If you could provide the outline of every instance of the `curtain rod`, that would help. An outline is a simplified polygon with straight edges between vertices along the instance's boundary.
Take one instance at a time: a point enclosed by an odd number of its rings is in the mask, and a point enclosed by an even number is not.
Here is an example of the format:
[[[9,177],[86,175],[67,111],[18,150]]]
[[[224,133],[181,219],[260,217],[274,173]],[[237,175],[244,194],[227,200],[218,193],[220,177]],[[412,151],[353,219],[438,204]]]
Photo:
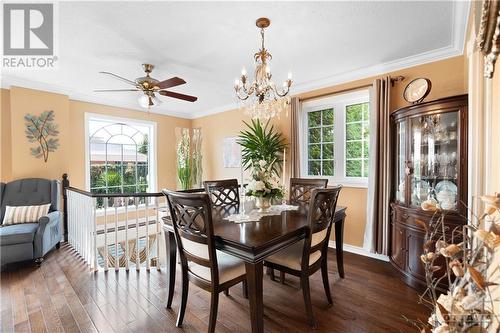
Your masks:
[[[357,86],[352,88],[348,88],[336,91],[321,94],[308,97],[304,98],[299,97],[299,101],[307,101],[324,97],[342,93],[347,92],[354,91],[374,86],[371,82],[370,84],[368,84]],[[394,87],[394,83],[403,81],[405,78],[404,76],[397,76],[395,77],[390,77],[392,87],[393,85]]]

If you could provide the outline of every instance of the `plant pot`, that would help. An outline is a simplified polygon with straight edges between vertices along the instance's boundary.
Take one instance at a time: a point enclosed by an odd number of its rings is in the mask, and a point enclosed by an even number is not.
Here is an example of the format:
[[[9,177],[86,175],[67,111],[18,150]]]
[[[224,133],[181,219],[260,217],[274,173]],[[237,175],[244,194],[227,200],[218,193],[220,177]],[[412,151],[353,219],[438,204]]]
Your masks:
[[[256,207],[257,207],[259,212],[267,212],[271,206],[270,201],[270,199],[265,197],[256,197]]]

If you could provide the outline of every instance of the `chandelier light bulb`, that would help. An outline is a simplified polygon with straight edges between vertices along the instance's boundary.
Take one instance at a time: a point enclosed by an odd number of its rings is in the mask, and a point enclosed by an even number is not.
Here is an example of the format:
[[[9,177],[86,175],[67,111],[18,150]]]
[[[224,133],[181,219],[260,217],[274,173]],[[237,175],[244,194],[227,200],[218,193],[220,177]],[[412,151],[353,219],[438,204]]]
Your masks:
[[[239,79],[235,79],[234,84],[234,85],[237,89],[240,85],[240,80]]]
[[[268,75],[271,71],[270,66],[268,65],[266,65],[266,69],[265,70]]]
[[[242,76],[246,76],[247,74],[246,68],[244,66],[241,71]]]
[[[288,73],[288,80],[291,80],[292,78],[292,73],[290,70]]]

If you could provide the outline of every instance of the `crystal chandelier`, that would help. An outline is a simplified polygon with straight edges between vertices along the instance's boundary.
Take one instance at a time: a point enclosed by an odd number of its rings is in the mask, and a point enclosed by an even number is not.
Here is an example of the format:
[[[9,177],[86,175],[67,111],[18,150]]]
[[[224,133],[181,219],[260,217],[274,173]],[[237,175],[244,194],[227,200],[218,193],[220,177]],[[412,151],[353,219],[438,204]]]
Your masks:
[[[249,83],[246,70],[243,68],[240,78],[235,80],[235,89],[236,95],[242,102],[245,109],[245,113],[255,119],[269,119],[278,115],[289,106],[290,99],[287,95],[292,84],[291,73],[288,74],[288,79],[283,82],[283,87],[279,90],[271,79],[272,77],[269,62],[272,58],[271,54],[267,51],[264,45],[264,29],[270,25],[270,20],[267,18],[258,18],[255,25],[260,28],[261,38],[261,48],[258,52],[254,54],[255,66],[254,78],[253,82]]]

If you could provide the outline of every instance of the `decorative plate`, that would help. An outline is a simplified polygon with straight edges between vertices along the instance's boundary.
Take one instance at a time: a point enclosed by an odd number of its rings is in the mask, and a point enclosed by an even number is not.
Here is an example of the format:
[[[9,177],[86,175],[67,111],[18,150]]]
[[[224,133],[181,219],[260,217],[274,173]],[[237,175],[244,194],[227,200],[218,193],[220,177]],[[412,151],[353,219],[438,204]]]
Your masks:
[[[456,209],[457,191],[457,185],[452,182],[447,180],[443,180],[436,185],[435,189],[436,197],[442,209],[449,210]]]
[[[408,102],[412,104],[418,103],[422,101],[429,93],[431,89],[431,81],[425,78],[418,78],[411,81],[406,87],[403,94],[404,99]]]

